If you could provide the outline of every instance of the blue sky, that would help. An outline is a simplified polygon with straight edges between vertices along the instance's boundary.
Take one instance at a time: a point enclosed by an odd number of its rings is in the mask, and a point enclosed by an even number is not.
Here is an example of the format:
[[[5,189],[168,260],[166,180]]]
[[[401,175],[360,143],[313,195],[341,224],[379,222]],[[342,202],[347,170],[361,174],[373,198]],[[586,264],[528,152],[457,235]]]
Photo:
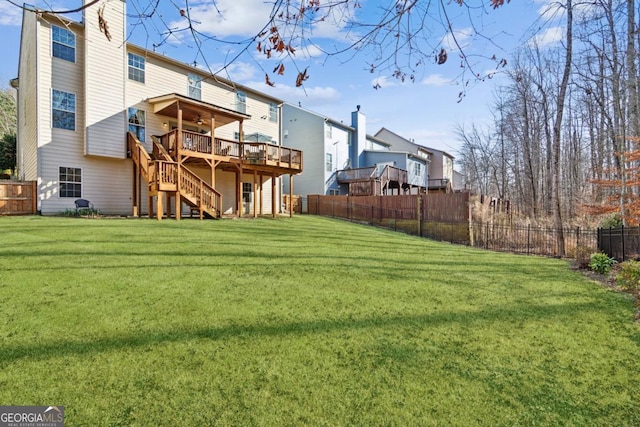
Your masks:
[[[491,120],[490,108],[492,97],[502,78],[500,74],[472,86],[460,103],[458,97],[462,85],[456,79],[460,72],[460,61],[454,47],[436,23],[431,23],[438,32],[435,42],[448,47],[449,59],[443,66],[429,60],[415,71],[415,82],[402,83],[385,73],[370,73],[367,52],[362,52],[355,56],[345,55],[326,59],[312,46],[297,50],[296,63],[299,68],[308,67],[309,78],[302,88],[295,88],[294,64],[284,60],[288,70],[282,78],[270,74],[277,59],[266,59],[252,49],[229,67],[227,77],[289,102],[348,123],[357,104],[366,116],[368,133],[372,134],[383,127],[423,145],[447,151],[455,155],[458,145],[454,131],[457,124],[483,123]],[[478,72],[485,73],[495,68],[491,61],[474,59],[479,55],[509,58],[516,47],[527,42],[535,31],[541,45],[557,42],[560,34],[555,27],[541,24],[540,14],[547,6],[545,1],[523,1],[515,0],[498,9],[474,15],[474,26],[483,36],[473,36],[473,29],[464,18],[464,10],[454,2],[446,6],[454,23],[458,41],[472,57]],[[201,23],[196,28],[204,33],[227,39],[246,37],[255,32],[264,21],[266,3],[254,0],[217,0],[218,9],[225,11],[223,20],[210,6],[210,1],[190,0],[192,18]],[[0,0],[0,39],[2,43],[2,60],[0,64],[0,87],[8,87],[8,81],[17,76],[21,15],[21,10],[5,0]],[[205,62],[215,71],[226,58],[236,55],[238,47],[205,42],[203,46],[204,59],[198,52],[194,43],[185,36],[184,40],[172,39],[157,50],[189,64],[196,60],[201,67]],[[348,35],[343,28],[327,21],[312,29],[320,47],[341,46]],[[145,29],[141,24],[132,33],[132,42],[150,48],[160,39],[150,24]],[[377,1],[361,0],[362,8],[358,10],[358,18],[367,19],[379,9]],[[79,0],[50,3],[38,0],[31,3],[43,8],[78,7]],[[181,26],[181,16],[169,7],[161,19],[170,27]],[[263,70],[267,70],[276,86],[271,88],[265,84]],[[129,14],[134,6],[146,2],[128,0]],[[161,0],[161,7],[171,5],[167,0]]]

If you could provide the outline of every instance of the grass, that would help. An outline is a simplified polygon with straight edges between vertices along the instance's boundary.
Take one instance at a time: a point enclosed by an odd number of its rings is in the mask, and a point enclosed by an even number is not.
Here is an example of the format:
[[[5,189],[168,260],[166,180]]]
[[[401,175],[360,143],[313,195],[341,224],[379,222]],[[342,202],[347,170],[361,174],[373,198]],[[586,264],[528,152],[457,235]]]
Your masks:
[[[565,261],[488,252],[317,217],[299,216],[292,219],[173,221],[23,217],[0,218],[0,405],[65,405],[66,426],[351,425],[576,425],[640,425],[637,396],[640,391],[640,328],[633,320],[633,303],[627,297],[606,290],[569,269]]]

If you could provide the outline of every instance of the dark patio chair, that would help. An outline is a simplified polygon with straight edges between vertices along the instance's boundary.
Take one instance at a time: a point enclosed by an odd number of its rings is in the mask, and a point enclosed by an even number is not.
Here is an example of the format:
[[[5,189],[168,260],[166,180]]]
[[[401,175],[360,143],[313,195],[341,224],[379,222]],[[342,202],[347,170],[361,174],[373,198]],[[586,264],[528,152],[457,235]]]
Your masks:
[[[85,199],[76,199],[74,203],[75,203],[75,210],[76,216],[77,216],[81,215],[83,211],[87,213],[89,213],[93,212],[94,208],[93,204],[89,201]]]

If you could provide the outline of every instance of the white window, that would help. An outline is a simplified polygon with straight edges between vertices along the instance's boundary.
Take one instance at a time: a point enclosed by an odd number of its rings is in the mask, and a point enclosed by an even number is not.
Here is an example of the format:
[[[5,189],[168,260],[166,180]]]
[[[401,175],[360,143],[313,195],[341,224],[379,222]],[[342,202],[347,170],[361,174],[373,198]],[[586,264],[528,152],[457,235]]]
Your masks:
[[[414,175],[416,176],[420,176],[421,174],[421,169],[422,165],[420,163],[414,162]]]
[[[145,58],[141,56],[132,53],[128,53],[128,79],[136,81],[143,83],[145,83]]]
[[[128,108],[128,127],[129,131],[135,135],[139,141],[144,142],[145,140],[145,127],[146,123],[145,116],[145,111],[134,108]]]
[[[325,136],[328,138],[332,138],[332,125],[329,123],[325,123]]]
[[[340,193],[338,189],[329,189],[329,195],[339,195]]]
[[[269,121],[273,122],[277,122],[278,120],[278,109],[277,104],[273,103],[270,103],[269,108]]]
[[[202,77],[191,73],[188,73],[188,97],[196,99],[201,100],[201,85]]]
[[[246,94],[243,92],[238,91],[237,93],[236,91],[236,110],[241,113],[246,114]]]
[[[65,129],[75,131],[75,112],[76,108],[75,103],[75,94],[52,89],[52,125],[54,128]]]
[[[59,197],[70,198],[80,198],[82,195],[81,168],[59,167]]]
[[[75,62],[75,34],[65,28],[54,25],[52,25],[52,48],[53,56],[59,58],[72,62]]]
[[[328,172],[332,172],[333,170],[332,154],[330,153],[326,153],[326,171]]]

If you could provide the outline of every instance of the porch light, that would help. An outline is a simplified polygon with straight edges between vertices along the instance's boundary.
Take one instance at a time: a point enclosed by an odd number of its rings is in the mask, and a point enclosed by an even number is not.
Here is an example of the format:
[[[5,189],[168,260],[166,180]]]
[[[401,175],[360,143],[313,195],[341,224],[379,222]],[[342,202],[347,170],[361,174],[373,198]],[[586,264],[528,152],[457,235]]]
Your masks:
[[[162,126],[164,127],[162,128],[167,128],[168,127],[168,123],[167,122],[163,122]]]

